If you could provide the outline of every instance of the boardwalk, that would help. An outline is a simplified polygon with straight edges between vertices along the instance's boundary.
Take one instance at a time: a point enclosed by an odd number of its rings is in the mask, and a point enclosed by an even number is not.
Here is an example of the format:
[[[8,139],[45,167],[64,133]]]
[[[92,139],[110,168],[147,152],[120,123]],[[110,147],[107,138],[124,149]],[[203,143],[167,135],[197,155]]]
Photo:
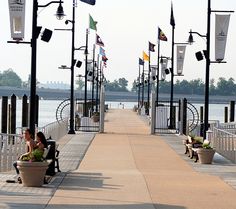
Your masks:
[[[8,192],[8,197],[4,196],[6,193],[4,185],[0,187],[1,191],[1,201],[0,208],[19,208],[74,209],[166,209],[236,209],[236,190],[231,186],[226,183],[219,177],[199,171],[204,167],[199,164],[194,167],[192,163],[188,163],[187,157],[180,153],[180,149],[175,151],[179,137],[173,135],[165,136],[153,136],[149,135],[149,128],[132,110],[122,110],[110,110],[106,117],[105,130],[105,134],[96,134],[95,138],[91,135],[85,139],[82,134],[74,136],[67,136],[61,143],[62,151],[61,163],[64,173],[57,175],[52,183],[41,188],[24,188],[20,185],[14,185],[10,187],[14,193]],[[82,145],[84,152],[92,139],[92,141],[84,157],[77,151]],[[33,195],[35,204],[30,199]],[[22,192],[23,190],[28,191],[27,195]],[[35,192],[38,196],[34,195],[29,192]],[[233,169],[235,167],[229,164]],[[173,138],[174,144],[171,142]],[[83,158],[82,162],[79,161]]]

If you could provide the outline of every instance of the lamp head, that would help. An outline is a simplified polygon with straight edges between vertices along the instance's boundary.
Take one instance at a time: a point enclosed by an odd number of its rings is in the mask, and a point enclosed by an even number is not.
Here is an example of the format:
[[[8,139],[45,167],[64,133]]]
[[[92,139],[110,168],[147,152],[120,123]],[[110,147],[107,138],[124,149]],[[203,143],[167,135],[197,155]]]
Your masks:
[[[194,41],[193,39],[192,30],[190,30],[189,34],[190,34],[188,39],[188,43],[191,45]]]
[[[62,20],[64,17],[65,16],[63,7],[62,6],[60,1],[58,8],[57,7],[57,11],[56,14],[55,14],[58,20]]]

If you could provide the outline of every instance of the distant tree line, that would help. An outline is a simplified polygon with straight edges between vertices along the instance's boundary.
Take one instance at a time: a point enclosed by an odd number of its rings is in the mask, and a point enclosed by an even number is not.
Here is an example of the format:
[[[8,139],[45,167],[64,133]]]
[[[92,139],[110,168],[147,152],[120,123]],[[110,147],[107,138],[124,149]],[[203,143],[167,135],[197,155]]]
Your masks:
[[[177,94],[187,94],[204,95],[205,85],[205,84],[202,79],[194,79],[189,81],[185,80],[180,81],[178,79],[174,85],[174,93]],[[228,79],[228,80],[223,77],[220,77],[218,81],[216,83],[214,79],[210,79],[209,92],[212,95],[223,95],[232,96],[236,95],[236,85],[235,81],[232,77]],[[170,81],[160,81],[159,84],[159,92],[162,93],[170,93],[170,88],[171,84]],[[134,81],[132,87],[131,91],[136,92],[138,91],[138,88],[137,81]],[[147,84],[145,84],[145,92],[147,92]]]
[[[231,76],[228,80],[221,76],[216,83],[214,79],[210,79],[210,83],[209,90],[211,95],[219,95],[236,96],[236,85],[235,81]],[[185,80],[177,80],[174,86],[174,94],[187,94],[204,95],[204,91],[205,87],[204,81],[201,79],[194,79],[189,81]],[[20,77],[11,69],[9,69],[2,72],[0,70],[0,86],[22,87],[29,87],[30,81],[30,75],[27,81],[22,81]],[[109,81],[109,80],[105,82],[105,87],[106,91],[128,92],[128,80],[124,78],[118,78],[113,81]],[[159,81],[159,93],[170,93],[170,81]],[[83,90],[84,83],[80,77],[77,81],[76,79],[77,89]],[[131,91],[134,92],[138,92],[138,85],[137,80],[133,81]],[[147,92],[147,84],[145,84],[145,92]],[[36,84],[39,84],[38,80]]]

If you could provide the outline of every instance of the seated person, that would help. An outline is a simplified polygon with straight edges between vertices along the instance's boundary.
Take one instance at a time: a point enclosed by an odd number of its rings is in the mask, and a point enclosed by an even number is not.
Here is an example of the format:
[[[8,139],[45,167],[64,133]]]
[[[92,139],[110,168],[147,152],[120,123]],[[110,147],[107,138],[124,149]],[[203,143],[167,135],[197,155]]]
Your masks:
[[[27,152],[23,154],[18,158],[21,159],[30,155],[31,155],[32,152],[36,146],[36,145],[33,139],[32,133],[30,129],[26,129],[24,132],[24,138],[26,142],[27,148]],[[15,168],[17,175],[19,175],[19,169],[17,167],[17,162],[14,162],[13,165]],[[18,177],[18,182],[21,183],[21,179],[22,178]]]

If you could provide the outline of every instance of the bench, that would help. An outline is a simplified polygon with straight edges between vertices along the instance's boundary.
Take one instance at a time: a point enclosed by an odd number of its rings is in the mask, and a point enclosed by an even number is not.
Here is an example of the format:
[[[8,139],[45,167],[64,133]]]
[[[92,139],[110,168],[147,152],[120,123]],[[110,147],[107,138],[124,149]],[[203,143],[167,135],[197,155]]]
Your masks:
[[[60,151],[58,150],[59,144],[56,144],[55,158],[55,163],[56,163],[55,167],[59,173],[60,172],[61,172],[60,168],[59,167],[59,155]]]
[[[188,140],[187,138],[185,145],[184,143],[185,147],[185,154],[189,153],[188,157],[189,156],[192,160],[195,156],[195,161],[193,162],[197,162],[198,160],[198,158],[197,149],[202,147],[202,143],[197,141],[196,141],[189,136],[188,135]]]

